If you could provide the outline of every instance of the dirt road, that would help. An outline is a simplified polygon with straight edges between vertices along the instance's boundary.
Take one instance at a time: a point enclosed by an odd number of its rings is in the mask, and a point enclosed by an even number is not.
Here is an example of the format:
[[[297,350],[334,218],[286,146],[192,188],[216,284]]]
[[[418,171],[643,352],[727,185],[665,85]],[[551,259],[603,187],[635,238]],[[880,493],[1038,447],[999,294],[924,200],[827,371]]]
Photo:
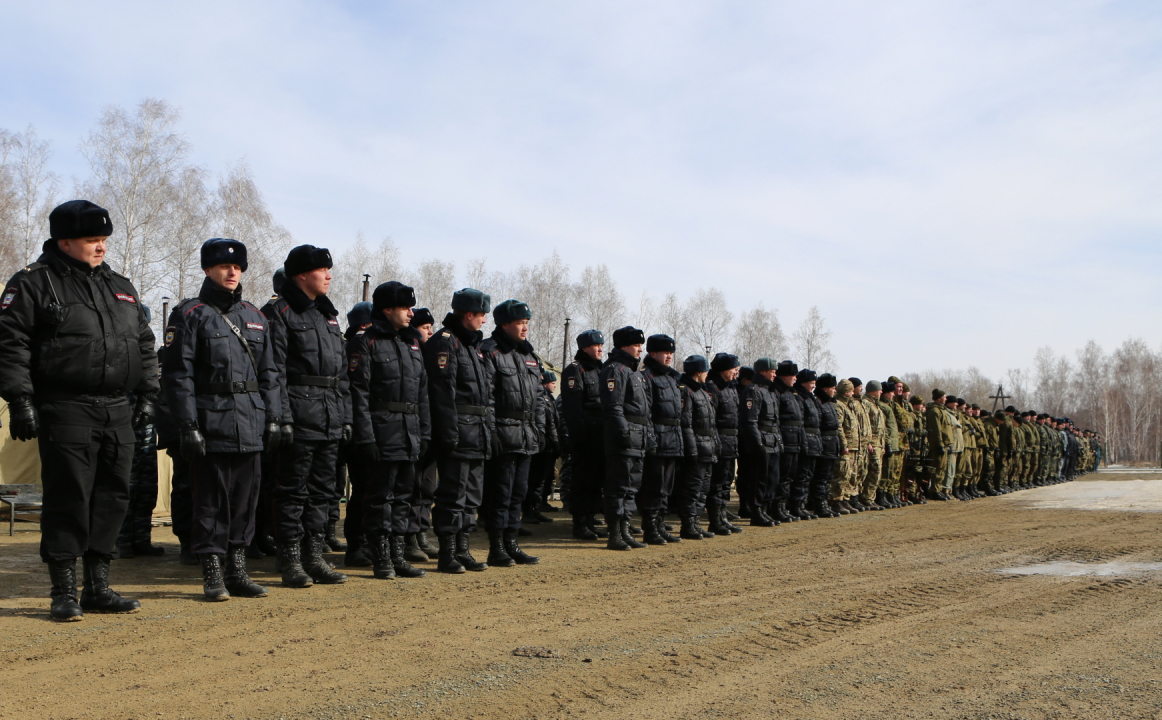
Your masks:
[[[128,616],[87,616],[81,623],[57,624],[47,620],[47,578],[37,558],[35,527],[0,540],[0,718],[563,718],[1000,718],[1162,718],[1162,574],[1149,571],[1103,577],[1005,574],[997,570],[1048,561],[1154,563],[1162,560],[1162,513],[1026,507],[1050,488],[966,503],[953,502],[768,528],[748,528],[741,535],[620,554],[569,539],[565,521],[538,527],[526,546],[543,558],[539,566],[413,580],[375,581],[361,568],[346,586],[291,590],[277,586],[272,560],[254,561],[256,577],[273,587],[270,598],[201,603],[198,569],[178,566],[173,538],[165,530],[154,536],[171,548],[165,557],[114,562],[115,587],[142,600],[143,610]],[[551,657],[514,656],[522,646],[546,649]]]

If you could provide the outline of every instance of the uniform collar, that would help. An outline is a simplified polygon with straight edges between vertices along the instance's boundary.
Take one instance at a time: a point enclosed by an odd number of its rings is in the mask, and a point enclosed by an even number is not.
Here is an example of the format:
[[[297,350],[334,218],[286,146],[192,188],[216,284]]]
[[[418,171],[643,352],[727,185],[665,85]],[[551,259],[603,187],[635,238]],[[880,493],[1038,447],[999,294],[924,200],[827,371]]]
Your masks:
[[[483,333],[478,330],[474,331],[464,326],[462,320],[453,313],[448,313],[443,320],[443,328],[450,332],[458,338],[462,344],[469,346],[477,346],[483,339]]]
[[[200,300],[217,308],[223,312],[227,311],[234,305],[241,302],[243,286],[241,282],[234,291],[229,291],[213,282],[210,278],[206,276],[198,296]]]
[[[632,371],[637,371],[640,363],[640,359],[632,357],[623,348],[615,348],[609,355],[607,363],[617,362],[626,366]]]
[[[593,358],[581,350],[578,350],[574,357],[575,360],[583,370],[591,370],[600,368],[603,363],[599,360]]]
[[[75,272],[82,275],[91,276],[107,272],[111,269],[104,261],[94,269],[89,264],[70,257],[61,250],[56,240],[48,239],[42,246],[42,254],[38,259],[38,261],[49,265],[62,274],[69,272]]]
[[[671,367],[666,366],[657,361],[651,356],[647,355],[643,355],[642,360],[642,364],[647,368],[655,375],[659,375],[664,376],[668,375],[673,376],[678,376],[679,374],[676,370]]]
[[[533,355],[533,346],[526,340],[515,342],[506,334],[502,328],[498,327],[492,331],[491,337],[496,343],[498,348],[501,352],[508,353],[516,350],[524,354]]]

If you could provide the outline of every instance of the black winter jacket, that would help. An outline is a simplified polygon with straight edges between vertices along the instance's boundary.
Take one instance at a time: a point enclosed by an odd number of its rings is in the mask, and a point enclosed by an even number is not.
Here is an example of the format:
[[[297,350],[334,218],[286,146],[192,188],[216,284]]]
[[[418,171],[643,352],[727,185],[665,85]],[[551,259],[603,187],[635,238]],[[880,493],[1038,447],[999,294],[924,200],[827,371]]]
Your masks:
[[[772,388],[778,408],[779,424],[784,452],[797,453],[806,446],[805,433],[803,428],[804,410],[801,397],[780,378],[776,377],[771,383]]]
[[[829,397],[824,393],[817,391],[815,396],[820,404],[821,457],[829,459],[837,459],[841,457],[842,451],[842,441],[839,435],[839,421],[835,398]]]
[[[605,451],[610,454],[642,458],[652,446],[650,391],[643,376],[638,372],[639,361],[620,348],[616,348],[610,354],[600,374],[600,389],[604,421]]]
[[[560,430],[561,422],[557,401],[549,391],[543,388],[543,401],[545,409],[545,431],[544,442],[540,452],[555,457],[561,456],[562,439]]]
[[[239,453],[262,451],[263,432],[267,423],[280,421],[281,400],[266,317],[250,303],[242,300],[242,286],[231,292],[206,279],[197,298],[184,300],[175,310],[167,327],[162,381],[166,388],[168,408],[178,429],[196,425],[205,436],[207,452]],[[223,315],[242,333],[250,352],[229,326]]]
[[[774,396],[771,390],[771,383],[761,376],[756,374],[754,381],[739,389],[739,419],[740,429],[739,448],[740,454],[750,455],[764,452],[780,452],[780,435],[778,421],[778,410]]]
[[[159,393],[154,336],[147,322],[137,291],[128,279],[112,271],[105,262],[94,269],[65,255],[53,240],[47,240],[37,261],[14,274],[0,295],[0,396],[9,401],[33,395],[39,400],[64,396],[113,397],[134,393],[153,398]]]
[[[713,396],[707,391],[705,384],[695,380],[687,374],[683,374],[677,382],[682,399],[682,413],[681,424],[686,458],[712,463],[717,461],[720,447],[718,432],[716,428],[716,413]]]
[[[431,438],[431,429],[427,380],[418,332],[408,326],[397,331],[386,318],[381,315],[373,318],[372,324],[361,335],[357,335],[348,362],[353,414],[353,445],[376,443],[380,461],[418,461],[420,457],[423,443]]]
[[[527,340],[515,344],[501,328],[497,328],[481,345],[485,366],[491,379],[491,384],[497,439],[493,441],[493,453],[499,452],[532,455],[540,451],[545,432],[545,410],[541,380],[542,368],[532,346]]]
[[[574,453],[599,451],[604,452],[603,420],[600,387],[600,373],[603,362],[592,358],[579,350],[575,356],[575,360],[565,368],[561,375],[560,394],[562,418],[567,429],[571,448]]]
[[[681,457],[691,453],[684,450],[683,441],[684,434],[681,427],[682,404],[683,396],[678,387],[678,379],[681,375],[677,371],[658,362],[648,355],[643,355],[641,373],[650,392],[651,424],[656,444],[656,455],[663,457]]]
[[[481,348],[483,334],[479,331],[469,331],[456,316],[450,313],[443,319],[443,326],[424,344],[424,359],[429,378],[429,393],[431,406],[433,439],[447,447],[455,444],[456,450],[449,456],[458,459],[485,459],[490,453],[490,439],[495,430],[490,379]]]
[[[282,295],[266,304],[261,311],[268,319],[275,363],[279,369],[279,382],[282,400],[281,422],[294,425],[295,440],[317,441],[341,439],[343,425],[352,424],[352,416],[345,346],[335,308],[325,294],[312,300],[291,280],[283,286]]]
[[[716,427],[718,431],[720,446],[719,459],[737,458],[739,445],[739,396],[736,380],[726,381],[717,373],[711,373],[705,387],[714,399],[716,412]]]
[[[818,457],[822,455],[822,445],[820,431],[820,412],[819,401],[801,385],[797,383],[791,388],[800,397],[803,414],[803,425],[805,445],[800,449],[805,450],[808,457]]]

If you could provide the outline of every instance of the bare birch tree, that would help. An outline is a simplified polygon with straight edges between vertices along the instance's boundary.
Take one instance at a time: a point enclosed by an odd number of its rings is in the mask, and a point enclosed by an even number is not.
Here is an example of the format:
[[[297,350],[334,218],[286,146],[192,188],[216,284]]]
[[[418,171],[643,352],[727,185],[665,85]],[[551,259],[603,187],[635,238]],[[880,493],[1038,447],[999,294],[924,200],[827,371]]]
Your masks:
[[[686,349],[688,345],[685,339],[686,315],[686,308],[675,293],[669,293],[664,296],[657,309],[655,316],[656,328],[642,328],[648,334],[665,334],[674,339],[676,346],[675,357],[683,358],[687,356]],[[611,342],[612,338],[607,338],[607,342]]]
[[[293,243],[292,235],[273,219],[247,165],[241,163],[230,171],[220,184],[213,205],[214,231],[221,236],[235,239],[246,245],[248,264],[244,293],[249,300],[261,306],[271,294],[270,282],[276,269],[282,265]]]
[[[575,288],[578,331],[591,328],[600,330],[607,337],[607,342],[611,342],[612,332],[625,322],[626,310],[623,298],[605,263],[595,266],[586,266]]]
[[[513,273],[511,293],[512,297],[528,304],[532,315],[529,330],[529,340],[538,354],[548,358],[556,357],[562,344],[565,318],[569,317],[573,302],[574,290],[570,279],[569,268],[555,251],[551,256],[534,266],[521,266]],[[494,295],[492,299],[493,307],[507,299]]]
[[[200,247],[209,236],[213,210],[210,193],[206,183],[207,171],[198,167],[186,167],[179,174],[173,187],[172,206],[160,225],[161,235],[168,247],[166,267],[166,279],[161,290],[176,302],[196,295],[203,281],[204,275],[200,265]]]
[[[417,306],[429,308],[438,321],[442,317],[441,313],[449,308],[452,294],[455,289],[455,264],[431,258],[420,263],[415,272],[409,275],[416,294]]]
[[[725,295],[721,290],[712,287],[708,289],[699,289],[686,305],[685,317],[684,336],[688,343],[694,346],[690,354],[712,354],[727,344],[733,315],[728,309]]]
[[[788,346],[779,321],[777,310],[767,310],[761,304],[755,308],[742,314],[734,329],[734,346],[732,352],[737,355],[743,364],[750,365],[759,357],[785,358],[788,354]]]
[[[826,328],[825,321],[817,306],[811,306],[807,316],[793,335],[793,352],[798,365],[802,368],[809,368],[819,373],[836,371],[837,363],[828,346],[832,332]]]
[[[7,188],[0,191],[7,199],[0,202],[7,207],[0,208],[3,225],[0,231],[8,258],[3,267],[4,278],[39,255],[44,238],[48,236],[48,216],[57,201],[59,182],[58,176],[47,168],[50,155],[50,143],[39,139],[34,127],[30,126],[22,133],[10,134],[0,131],[0,172],[4,177],[0,181]]]

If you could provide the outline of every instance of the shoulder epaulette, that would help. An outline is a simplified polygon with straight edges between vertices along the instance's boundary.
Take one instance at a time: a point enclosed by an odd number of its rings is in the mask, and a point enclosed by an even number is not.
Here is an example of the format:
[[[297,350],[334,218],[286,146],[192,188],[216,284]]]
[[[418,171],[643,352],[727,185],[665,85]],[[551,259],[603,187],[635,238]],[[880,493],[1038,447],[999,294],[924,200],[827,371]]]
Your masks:
[[[26,273],[30,273],[34,271],[45,269],[48,267],[45,263],[38,262],[34,262],[29,265],[23,268],[22,272]]]

